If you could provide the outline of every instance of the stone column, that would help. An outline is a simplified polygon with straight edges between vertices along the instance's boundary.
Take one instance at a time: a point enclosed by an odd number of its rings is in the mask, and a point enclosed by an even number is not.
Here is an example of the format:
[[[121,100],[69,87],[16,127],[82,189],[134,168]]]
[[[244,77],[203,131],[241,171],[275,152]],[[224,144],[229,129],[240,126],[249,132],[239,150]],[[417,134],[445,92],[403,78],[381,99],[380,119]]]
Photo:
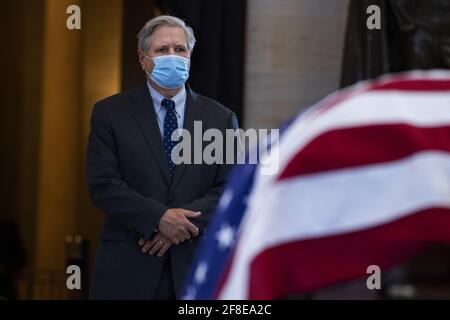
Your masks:
[[[36,230],[36,269],[60,270],[65,267],[65,236],[78,234],[94,243],[98,240],[99,226],[103,218],[101,213],[93,208],[87,194],[85,170],[85,154],[91,110],[94,102],[120,91],[120,81],[122,0],[105,1],[101,0],[47,0],[45,8],[43,62],[43,82],[39,153]],[[73,4],[81,6],[81,30],[67,30],[66,25],[66,7]]]
[[[66,8],[70,5],[79,5],[81,1],[67,0],[47,0],[45,3],[43,61],[41,128],[39,145],[36,235],[35,265],[37,269],[62,269],[65,263],[64,242],[65,235],[75,231],[77,200],[77,180],[81,173],[78,169],[77,146],[79,142],[80,96],[81,74],[81,30],[67,30],[66,25]]]
[[[327,0],[248,0],[247,35],[246,46],[245,95],[244,101],[245,127],[250,128],[276,128],[287,119],[303,108],[310,105],[338,88],[346,19],[348,0],[331,1]]]

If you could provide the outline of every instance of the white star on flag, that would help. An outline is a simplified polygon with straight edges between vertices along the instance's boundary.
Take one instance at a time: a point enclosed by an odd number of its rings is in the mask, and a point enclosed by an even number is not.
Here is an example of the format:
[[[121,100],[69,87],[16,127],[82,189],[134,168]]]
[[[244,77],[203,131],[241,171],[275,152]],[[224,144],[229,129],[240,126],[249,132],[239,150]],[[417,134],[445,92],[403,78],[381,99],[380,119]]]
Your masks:
[[[227,190],[222,196],[219,203],[219,207],[222,209],[225,209],[229,204],[233,197],[233,192],[231,190]]]
[[[187,290],[187,292],[185,296],[182,298],[185,300],[191,300],[195,299],[196,293],[196,289],[194,287],[190,286]]]
[[[208,267],[206,263],[204,262],[202,263],[200,263],[197,268],[195,274],[195,281],[199,284],[203,283],[204,282],[206,278],[206,274],[208,270]]]
[[[221,226],[220,230],[216,233],[216,238],[219,244],[219,249],[224,249],[230,247],[233,241],[235,232],[233,227],[232,227],[227,224]]]

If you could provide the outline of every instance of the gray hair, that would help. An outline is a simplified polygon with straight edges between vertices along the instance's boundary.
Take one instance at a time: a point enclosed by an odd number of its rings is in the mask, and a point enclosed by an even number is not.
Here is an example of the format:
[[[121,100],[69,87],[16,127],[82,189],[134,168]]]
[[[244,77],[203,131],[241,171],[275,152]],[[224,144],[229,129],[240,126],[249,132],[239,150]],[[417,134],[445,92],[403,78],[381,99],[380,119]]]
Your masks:
[[[154,18],[148,21],[140,31],[137,36],[138,42],[138,48],[145,52],[148,52],[150,45],[150,38],[152,34],[156,29],[158,27],[162,25],[167,25],[176,26],[182,28],[185,32],[187,40],[187,48],[190,53],[194,47],[196,40],[194,34],[193,29],[187,25],[184,21],[176,17],[167,15],[163,15]]]

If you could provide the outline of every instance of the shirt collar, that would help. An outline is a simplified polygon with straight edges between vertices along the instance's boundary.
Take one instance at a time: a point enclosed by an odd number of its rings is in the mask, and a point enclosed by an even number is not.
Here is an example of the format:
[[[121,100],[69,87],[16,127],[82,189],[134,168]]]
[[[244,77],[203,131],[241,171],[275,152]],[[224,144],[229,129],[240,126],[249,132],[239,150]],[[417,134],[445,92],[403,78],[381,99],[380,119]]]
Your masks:
[[[173,97],[170,99],[174,101],[175,105],[175,110],[178,117],[181,117],[185,104],[186,100],[186,90],[184,85],[183,84],[182,90]],[[157,91],[157,90],[152,87],[148,81],[147,82],[147,86],[151,95],[155,111],[158,115],[162,108],[161,103],[163,99],[165,99],[166,98]]]

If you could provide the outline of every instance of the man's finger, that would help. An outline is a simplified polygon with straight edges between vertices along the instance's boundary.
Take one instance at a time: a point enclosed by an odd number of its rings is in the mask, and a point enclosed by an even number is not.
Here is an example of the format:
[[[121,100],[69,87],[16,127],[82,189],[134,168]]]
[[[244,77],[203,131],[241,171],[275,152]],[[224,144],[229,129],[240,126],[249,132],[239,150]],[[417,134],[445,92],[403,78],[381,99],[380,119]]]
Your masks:
[[[188,224],[187,222],[186,227],[188,230],[192,235],[194,237],[198,236],[199,232],[199,230],[197,226],[196,226],[192,223],[188,221]]]
[[[193,211],[185,210],[184,213],[186,217],[193,218],[199,217],[201,214],[201,212],[199,211],[195,212]]]
[[[179,242],[180,243],[184,242],[185,240],[185,238],[183,234],[181,233],[177,233],[175,236]]]
[[[191,234],[190,233],[186,228],[182,227],[180,227],[180,230],[179,230],[183,237],[184,238],[183,241],[186,240],[190,239],[191,238]]]
[[[147,253],[148,250],[152,247],[153,243],[153,241],[149,241],[147,242],[146,242],[142,248],[142,252]]]
[[[157,255],[158,257],[162,257],[169,248],[170,248],[171,244],[169,243],[164,243],[164,245],[162,247],[159,251]]]
[[[145,240],[143,240],[142,238],[138,240],[140,241],[138,242],[140,246],[143,246],[145,244]]]
[[[149,252],[150,255],[154,255],[164,244],[165,243],[161,240],[159,240],[155,242],[151,248]]]
[[[173,235],[170,239],[172,243],[172,244],[177,245],[179,244],[179,240],[174,236]]]

